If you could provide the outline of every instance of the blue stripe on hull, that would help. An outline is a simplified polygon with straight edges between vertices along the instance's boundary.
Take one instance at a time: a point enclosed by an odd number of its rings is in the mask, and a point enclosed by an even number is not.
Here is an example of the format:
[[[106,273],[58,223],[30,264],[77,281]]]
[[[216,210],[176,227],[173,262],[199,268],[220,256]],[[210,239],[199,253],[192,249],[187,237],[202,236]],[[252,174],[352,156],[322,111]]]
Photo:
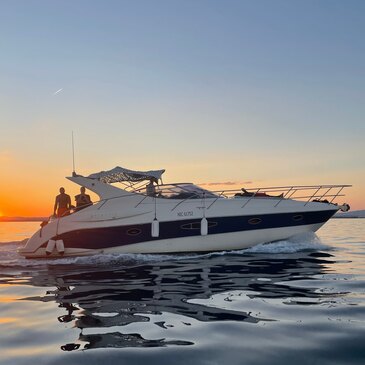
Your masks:
[[[151,224],[147,224],[100,228],[77,230],[59,235],[57,239],[62,239],[66,248],[102,249],[139,243],[149,241],[187,237],[196,236],[200,235],[200,219],[188,220],[168,222],[160,222],[160,234],[158,238],[151,237]],[[247,216],[243,216],[208,218],[209,225],[208,234],[218,234],[263,229],[289,227],[322,223],[326,222],[336,212],[333,210],[325,210],[325,211],[290,213],[271,214]]]

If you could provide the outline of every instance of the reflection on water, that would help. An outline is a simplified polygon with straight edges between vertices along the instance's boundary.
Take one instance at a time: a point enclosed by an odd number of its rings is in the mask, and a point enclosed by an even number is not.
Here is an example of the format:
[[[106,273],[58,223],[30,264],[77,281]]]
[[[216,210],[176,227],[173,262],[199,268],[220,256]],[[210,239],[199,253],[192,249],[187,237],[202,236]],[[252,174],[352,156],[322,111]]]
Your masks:
[[[365,220],[332,219],[317,235],[293,238],[289,240],[255,247],[237,252],[181,255],[104,255],[91,257],[50,260],[26,260],[16,253],[21,243],[7,237],[0,245],[0,365],[26,365],[33,362],[51,365],[75,364],[86,365],[98,363],[119,364],[169,364],[172,359],[175,365],[196,364],[222,364],[283,365],[295,361],[299,365],[317,364],[326,365],[340,364],[363,365],[365,357],[364,341],[365,331]]]
[[[0,245],[4,242],[18,241],[22,241],[28,239],[35,231],[39,229],[40,223],[41,222],[2,222],[0,221]]]
[[[60,346],[63,351],[84,350],[98,348],[189,346],[195,343],[188,338],[166,338],[150,339],[141,325],[139,334],[128,330],[132,325],[150,322],[162,329],[169,329],[175,326],[163,320],[163,314],[170,313],[181,319],[179,326],[191,326],[193,321],[205,322],[232,321],[254,325],[271,322],[277,320],[252,309],[252,305],[246,308],[244,299],[236,307],[230,304],[238,297],[251,299],[260,298],[266,300],[280,300],[286,304],[296,304],[311,305],[321,303],[322,299],[327,300],[331,295],[306,286],[289,285],[291,281],[303,280],[323,274],[325,265],[332,263],[332,254],[320,252],[302,252],[285,256],[277,255],[230,254],[181,259],[175,261],[147,262],[120,261],[112,266],[76,265],[52,265],[33,267],[31,272],[21,274],[28,277],[23,284],[45,288],[44,296],[24,297],[23,300],[45,302],[53,302],[64,312],[53,320],[65,324],[70,323],[79,330],[79,336],[74,341]],[[10,284],[16,280],[6,275],[0,282]]]

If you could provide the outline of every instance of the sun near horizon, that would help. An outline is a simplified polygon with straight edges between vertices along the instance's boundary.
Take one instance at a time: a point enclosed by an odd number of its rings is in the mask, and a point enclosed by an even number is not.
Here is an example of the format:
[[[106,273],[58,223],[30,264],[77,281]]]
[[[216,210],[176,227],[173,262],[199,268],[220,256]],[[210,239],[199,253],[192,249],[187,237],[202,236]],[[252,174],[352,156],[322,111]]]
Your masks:
[[[11,185],[2,188],[2,192],[7,192],[1,198],[1,204],[0,217],[46,217],[52,214],[55,197],[59,194],[59,188],[62,186],[71,197],[72,202],[75,195],[79,193],[80,186],[60,176],[59,172],[52,175],[49,173],[47,181],[43,181],[30,176],[28,180],[28,184],[24,186],[20,183],[15,182]],[[247,189],[261,187],[296,185],[314,185],[315,180],[312,176],[305,179],[287,179],[261,180],[251,180],[245,176],[232,174],[227,177],[243,177],[243,179],[213,179],[218,174],[210,169],[206,169],[207,171],[202,171],[202,178],[199,178],[196,174],[195,168],[182,166],[179,171],[179,166],[175,166],[170,172],[166,171],[165,183],[174,182],[193,182],[211,191],[238,190],[243,187]],[[365,202],[363,192],[361,186],[355,186],[345,189],[345,196],[337,198],[335,202],[350,204],[352,210],[358,210],[365,209]],[[93,202],[99,201],[98,196],[88,190]],[[337,183],[333,177],[324,180]],[[132,164],[126,165],[130,169]],[[64,175],[69,176],[70,172]],[[325,178],[321,177],[322,182]]]
[[[121,166],[135,170],[166,169],[165,182],[185,181],[211,183],[229,181],[250,181],[257,186],[339,184],[353,184],[339,203],[348,202],[353,210],[365,209],[365,173],[364,124],[365,104],[360,96],[365,94],[364,69],[364,2],[295,1],[227,1],[142,2],[114,1],[107,6],[88,3],[86,17],[84,2],[75,2],[71,8],[63,2],[3,1],[0,31],[7,41],[2,43],[0,99],[0,205],[3,216],[47,216],[53,212],[54,199],[62,185],[73,199],[80,189],[63,178],[72,172],[71,132],[75,132],[76,170],[86,174]]]
[[[363,182],[365,178],[365,172],[357,173],[347,176],[329,168],[319,169],[315,163],[299,160],[290,156],[282,156],[276,161],[272,158],[246,153],[246,159],[242,159],[229,153],[215,158],[215,162],[207,158],[200,161],[189,156],[185,162],[183,157],[176,158],[176,162],[165,156],[160,156],[161,162],[156,162],[154,155],[146,155],[145,161],[138,157],[123,159],[113,154],[105,156],[101,162],[102,154],[97,150],[87,152],[81,151],[76,155],[80,167],[77,172],[85,176],[91,173],[109,169],[119,165],[132,170],[140,170],[167,169],[162,178],[164,183],[181,182],[191,182],[212,191],[275,186],[302,185],[353,184],[353,187],[344,190],[345,197],[338,197],[335,202],[350,204],[352,210],[360,210],[365,209],[365,198]],[[47,217],[52,215],[55,199],[60,187],[64,187],[74,203],[74,196],[79,194],[80,186],[64,178],[71,175],[70,156],[62,156],[56,151],[51,153],[48,161],[44,159],[38,162],[33,161],[31,169],[26,170],[27,162],[14,157],[11,161],[2,164],[3,169],[6,173],[5,178],[0,180],[0,216],[13,217]],[[89,191],[93,202],[100,200],[97,195]],[[50,162],[58,159],[58,165]],[[301,164],[301,170],[296,167]]]

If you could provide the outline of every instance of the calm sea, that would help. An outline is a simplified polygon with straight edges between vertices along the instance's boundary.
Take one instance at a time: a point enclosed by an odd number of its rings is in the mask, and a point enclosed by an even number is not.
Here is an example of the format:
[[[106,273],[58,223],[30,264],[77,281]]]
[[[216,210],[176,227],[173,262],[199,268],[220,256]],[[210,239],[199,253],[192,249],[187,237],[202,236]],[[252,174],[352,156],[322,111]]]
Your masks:
[[[0,223],[0,364],[144,364],[230,364],[365,364],[365,219],[331,219],[317,234],[300,236],[287,241],[263,245],[247,250],[199,255],[120,255],[54,260],[25,260],[17,255],[16,250],[39,223]]]

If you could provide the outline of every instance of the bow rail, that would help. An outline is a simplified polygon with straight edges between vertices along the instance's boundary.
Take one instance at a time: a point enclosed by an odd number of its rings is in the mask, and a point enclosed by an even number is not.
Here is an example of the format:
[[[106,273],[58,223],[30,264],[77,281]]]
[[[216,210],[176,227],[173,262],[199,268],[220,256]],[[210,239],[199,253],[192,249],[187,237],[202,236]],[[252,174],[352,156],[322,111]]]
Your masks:
[[[209,209],[220,199],[242,199],[243,204],[242,209],[254,199],[271,199],[275,207],[285,200],[293,200],[302,201],[306,205],[312,201],[316,202],[333,203],[336,198],[346,196],[341,192],[345,189],[353,185],[306,185],[274,187],[264,187],[233,189],[210,191],[189,183],[176,184],[156,185],[156,189],[153,196],[155,199],[159,198],[161,204],[166,198],[166,202],[171,199],[176,199],[181,200],[171,209],[174,210],[178,206],[195,199],[200,199],[205,202],[209,199],[205,209]],[[136,208],[145,201],[148,196],[145,188],[140,188],[133,191],[135,193],[141,195],[142,199],[135,207]],[[127,196],[121,196],[101,200],[93,202],[90,206],[99,203],[98,210],[108,201]],[[76,212],[74,207],[64,213],[62,217]],[[50,215],[49,220],[56,218]],[[198,188],[193,190],[191,187]]]

